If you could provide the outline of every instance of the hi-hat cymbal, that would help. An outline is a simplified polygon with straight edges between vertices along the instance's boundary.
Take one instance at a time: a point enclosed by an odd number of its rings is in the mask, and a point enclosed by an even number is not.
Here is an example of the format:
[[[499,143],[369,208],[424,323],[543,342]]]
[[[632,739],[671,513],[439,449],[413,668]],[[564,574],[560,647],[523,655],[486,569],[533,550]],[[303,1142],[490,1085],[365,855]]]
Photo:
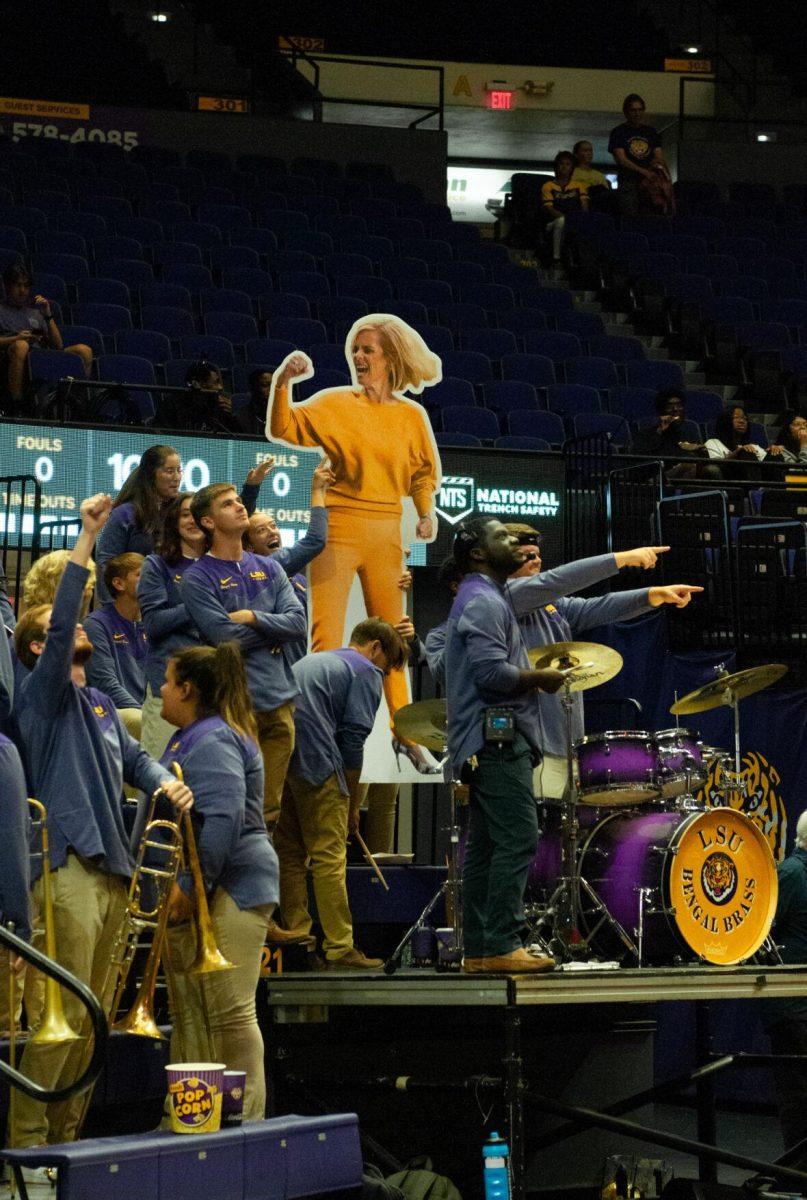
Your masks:
[[[532,668],[539,669],[558,669],[579,668],[579,672],[572,675],[570,690],[574,692],[587,690],[606,682],[618,674],[623,665],[623,658],[616,650],[602,644],[574,641],[533,648],[527,652]]]
[[[446,748],[446,733],[447,719],[445,699],[433,699],[411,703],[396,711],[393,722],[395,732],[399,738],[406,741],[416,743],[432,751],[444,752]]]
[[[770,686],[786,674],[789,668],[783,664],[766,664],[718,677],[683,697],[671,706],[670,713],[681,715],[695,713],[712,709],[719,706],[732,704],[736,700],[741,700]]]

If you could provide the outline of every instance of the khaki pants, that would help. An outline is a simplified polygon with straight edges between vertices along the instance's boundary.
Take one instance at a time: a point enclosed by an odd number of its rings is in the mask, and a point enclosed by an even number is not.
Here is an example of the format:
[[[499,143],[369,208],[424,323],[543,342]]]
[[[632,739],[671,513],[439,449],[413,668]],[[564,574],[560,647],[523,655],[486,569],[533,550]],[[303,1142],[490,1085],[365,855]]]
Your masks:
[[[353,948],[353,932],[346,887],[346,852],[348,797],[342,794],[335,773],[319,785],[313,785],[289,772],[286,779],[280,816],[274,838],[280,869],[280,909],[286,927],[292,932],[307,935],[311,934],[312,920],[308,907],[307,872],[310,865],[318,914],[324,935],[324,949],[328,960],[337,959]]]
[[[140,742],[141,738],[142,716],[142,710],[138,708],[126,708],[117,710],[119,716],[127,731],[136,741]],[[129,800],[137,797],[139,793],[138,789],[124,783],[123,790],[125,795]]]
[[[398,783],[373,783],[360,785],[359,794],[361,805],[366,808],[365,840],[371,853],[391,853],[394,848],[394,839],[397,799],[399,787]]]
[[[153,759],[160,759],[169,741],[177,731],[175,727],[164,720],[161,716],[161,710],[162,702],[159,693],[155,696],[152,692],[150,686],[147,686],[146,695],[142,710],[142,719],[140,739],[141,746]]]
[[[113,999],[116,977],[110,965],[114,942],[126,912],[127,888],[124,879],[103,872],[75,854],[69,854],[65,865],[53,873],[52,882],[55,936],[58,961],[92,989],[106,1013]],[[89,1061],[91,1050],[90,1036],[91,1025],[84,1008],[66,988],[61,994],[65,1017],[82,1040],[43,1047],[28,1041],[21,1060],[21,1070],[35,1081],[51,1088],[76,1079]],[[19,1092],[14,1146],[23,1147],[74,1140],[88,1101],[87,1092],[54,1104],[45,1105]],[[37,907],[42,908],[42,879],[34,885],[34,897]]]
[[[169,929],[169,951],[172,968],[169,995],[172,1018],[171,1061],[216,1061],[225,1063],[228,1069],[247,1071],[243,1120],[261,1120],[265,1117],[266,1096],[263,1041],[257,1020],[255,999],[265,935],[274,907],[270,904],[247,910],[240,910],[227,892],[220,888],[214,894],[210,907],[216,943],[227,959],[235,965],[234,970],[198,975],[182,973],[193,960],[196,950],[196,940],[189,922]]]
[[[279,816],[285,778],[295,742],[294,713],[294,701],[288,701],[274,710],[267,712],[256,712],[258,738],[264,765],[264,817],[269,832],[273,830]]]
[[[565,757],[545,754],[540,764],[533,769],[533,784],[534,794],[537,799],[561,799],[565,794],[567,787],[567,762]]]

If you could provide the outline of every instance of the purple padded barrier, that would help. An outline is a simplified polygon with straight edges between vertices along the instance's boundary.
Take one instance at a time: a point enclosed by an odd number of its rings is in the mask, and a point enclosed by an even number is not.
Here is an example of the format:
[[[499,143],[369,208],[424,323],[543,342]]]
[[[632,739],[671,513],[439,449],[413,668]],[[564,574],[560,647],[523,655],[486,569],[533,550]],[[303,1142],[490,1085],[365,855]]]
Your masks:
[[[362,1162],[359,1138],[358,1117],[354,1114],[340,1114],[313,1118],[289,1117],[290,1130],[287,1139],[287,1167],[286,1200],[320,1193],[361,1186]]]
[[[176,1200],[179,1196],[214,1197],[218,1200],[243,1200],[244,1140],[246,1126],[203,1135],[167,1135],[159,1149],[159,1200]],[[116,1192],[115,1200],[123,1200]]]
[[[7,1162],[30,1166],[56,1166],[59,1172],[58,1200],[97,1200],[114,1195],[115,1200],[159,1200],[158,1138],[154,1135],[100,1138],[60,1145],[33,1147],[23,1150],[4,1150]]]
[[[299,1197],[361,1186],[362,1163],[357,1116],[353,1113],[317,1117],[303,1117],[291,1115],[242,1126],[245,1137],[244,1183],[243,1200],[295,1200]]]

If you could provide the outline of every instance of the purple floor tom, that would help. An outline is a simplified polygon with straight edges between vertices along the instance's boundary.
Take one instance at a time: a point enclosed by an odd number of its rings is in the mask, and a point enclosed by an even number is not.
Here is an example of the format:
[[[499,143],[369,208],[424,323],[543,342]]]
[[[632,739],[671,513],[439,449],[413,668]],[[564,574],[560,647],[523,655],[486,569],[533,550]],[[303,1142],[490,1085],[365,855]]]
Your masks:
[[[662,796],[667,799],[699,790],[706,779],[707,771],[702,744],[695,733],[683,728],[673,728],[655,732],[655,737],[658,744],[659,762],[658,780]]]
[[[579,799],[581,804],[607,807],[631,806],[652,800],[660,796],[657,779],[658,765],[658,754],[655,736],[647,731],[607,731],[579,739],[575,746],[579,777]]]

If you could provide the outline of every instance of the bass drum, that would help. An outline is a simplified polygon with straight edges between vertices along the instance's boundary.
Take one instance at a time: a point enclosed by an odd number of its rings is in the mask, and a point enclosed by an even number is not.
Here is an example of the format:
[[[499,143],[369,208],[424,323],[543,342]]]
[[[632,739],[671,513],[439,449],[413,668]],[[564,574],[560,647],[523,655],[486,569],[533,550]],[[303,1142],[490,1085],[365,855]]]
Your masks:
[[[643,963],[669,966],[678,959],[700,959],[713,964],[732,965],[751,957],[766,940],[775,914],[778,891],[776,867],[766,839],[758,827],[739,811],[722,808],[688,814],[660,811],[610,814],[597,824],[583,844],[580,860],[580,876],[591,885],[609,912],[637,942],[641,899],[643,895]],[[582,925],[597,952],[608,957],[622,957],[625,948],[607,921],[603,922],[586,893],[581,889]]]

